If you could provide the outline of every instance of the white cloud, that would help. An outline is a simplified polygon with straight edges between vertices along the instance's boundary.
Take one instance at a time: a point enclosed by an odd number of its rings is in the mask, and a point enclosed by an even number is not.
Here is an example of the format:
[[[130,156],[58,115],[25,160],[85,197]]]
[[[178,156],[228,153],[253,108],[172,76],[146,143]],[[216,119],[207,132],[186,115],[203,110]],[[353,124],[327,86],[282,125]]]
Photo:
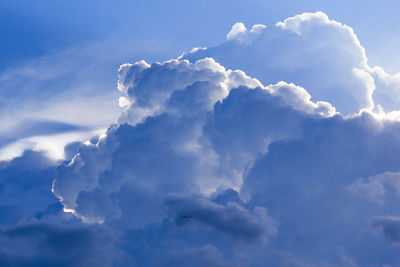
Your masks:
[[[380,204],[384,204],[385,196],[388,192],[388,187],[394,190],[397,196],[400,196],[400,173],[385,172],[385,173],[380,174],[370,177],[367,179],[360,179],[355,182],[348,187],[351,193],[356,195],[361,198],[364,198],[369,200]]]
[[[221,186],[239,188],[242,182],[241,178],[245,168],[259,152],[265,152],[270,141],[296,137],[301,122],[309,116],[324,117],[332,116],[335,112],[334,108],[328,103],[321,102],[315,103],[310,100],[310,96],[303,88],[283,82],[265,87],[258,81],[239,71],[227,70],[212,59],[206,58],[193,63],[186,60],[173,60],[149,65],[142,61],[134,64],[125,64],[120,69],[119,89],[125,93],[131,104],[120,117],[120,123],[131,123],[113,127],[108,131],[107,136],[96,145],[84,146],[70,165],[61,169],[54,185],[54,191],[61,200],[66,210],[74,210],[88,221],[119,220],[126,220],[124,212],[119,204],[130,199],[111,200],[113,195],[122,195],[122,191],[134,187],[142,202],[148,202],[152,209],[160,210],[159,214],[153,214],[130,219],[132,225],[142,225],[149,221],[159,221],[165,216],[161,206],[166,193],[173,192],[211,193]],[[219,126],[231,120],[231,109],[237,109],[238,117],[232,120],[243,119],[244,125],[238,125],[246,135]],[[234,147],[221,147],[225,142],[220,137],[228,141]],[[233,151],[236,144],[244,145],[239,150]],[[282,118],[289,121],[279,127]],[[258,130],[253,133],[245,131],[253,129]],[[249,105],[250,110],[240,106]],[[148,196],[154,199],[150,204]],[[229,94],[237,86],[236,92]],[[276,125],[268,125],[268,120]],[[253,134],[252,141],[247,139]],[[259,105],[254,105],[253,101],[257,101]],[[276,112],[282,109],[282,115]]]
[[[94,136],[103,133],[107,129],[101,129],[93,131],[93,130],[70,131],[66,133],[54,134],[31,136],[26,138],[22,138],[14,142],[8,144],[0,149],[0,161],[5,160],[10,160],[14,158],[22,155],[25,150],[31,150],[39,152],[43,152],[50,158],[54,161],[65,159],[64,148],[66,145],[75,141],[79,141],[84,142],[90,139]]]
[[[221,265],[258,266],[261,262],[276,266],[294,265],[317,266],[362,266],[391,264],[398,259],[398,252],[378,239],[372,239],[364,229],[368,226],[394,243],[398,243],[398,218],[381,214],[394,214],[398,207],[400,135],[399,110],[385,113],[388,102],[382,101],[373,106],[379,91],[396,99],[397,76],[391,76],[378,67],[369,68],[365,53],[352,29],[318,12],[295,16],[268,28],[258,24],[248,31],[242,23],[234,25],[225,43],[213,48],[197,49],[176,59],[150,64],[144,61],[122,65],[119,70],[118,89],[123,95],[119,102],[124,109],[117,124],[113,124],[102,136],[84,144],[71,144],[66,149],[69,158],[76,151],[71,161],[60,164],[54,176],[53,191],[66,210],[87,224],[85,229],[109,231],[112,235],[97,243],[112,241],[110,250],[121,256],[113,247],[114,237],[121,235],[119,247],[131,256],[135,264],[146,266],[160,266],[193,260],[193,265]],[[14,186],[11,175],[5,185]],[[33,229],[46,239],[49,234]],[[1,167],[15,162],[0,162]],[[389,88],[384,93],[382,83]],[[41,190],[27,188],[33,193]]]
[[[384,111],[388,112],[392,112],[400,109],[400,104],[399,106],[400,100],[400,73],[393,75],[386,73],[384,69],[378,66],[376,66],[372,68],[371,67],[370,72],[375,81],[376,89],[373,96],[375,104],[383,108]]]
[[[204,57],[212,57],[227,68],[242,70],[266,84],[272,84],[283,81],[305,87],[315,101],[325,101],[331,103],[341,113],[345,115],[355,114],[362,110],[382,107],[385,112],[399,109],[400,105],[398,89],[397,75],[391,75],[387,73],[380,67],[370,67],[367,62],[366,52],[352,28],[329,18],[322,12],[300,14],[277,23],[274,27],[261,27],[255,24],[252,30],[248,31],[243,23],[236,23],[228,34],[227,41],[217,46],[185,54],[183,58],[195,61]]]
[[[235,40],[239,42],[239,43],[246,44],[250,43],[255,39],[258,37],[258,36],[266,26],[261,24],[252,25],[254,26],[249,30],[251,31],[247,30],[247,29],[243,23],[237,23],[232,26],[232,27],[231,31],[227,34],[226,38],[228,41]],[[192,53],[197,52],[192,50]]]

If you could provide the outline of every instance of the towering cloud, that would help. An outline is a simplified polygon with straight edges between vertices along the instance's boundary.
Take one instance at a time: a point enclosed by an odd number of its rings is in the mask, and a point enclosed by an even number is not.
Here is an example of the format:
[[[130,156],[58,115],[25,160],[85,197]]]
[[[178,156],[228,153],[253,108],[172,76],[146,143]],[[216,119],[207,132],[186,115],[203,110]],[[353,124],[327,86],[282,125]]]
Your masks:
[[[320,100],[327,101],[334,105],[338,111],[345,115],[357,113],[362,109],[382,108],[386,111],[398,110],[399,103],[399,82],[398,75],[391,75],[387,73],[380,67],[372,67],[368,65],[366,54],[352,28],[333,20],[329,19],[327,15],[321,12],[306,13],[289,18],[270,27],[263,25],[254,25],[250,31],[241,23],[235,24],[227,36],[227,41],[215,47],[204,49],[198,49],[183,55],[183,58],[195,61],[204,57],[212,57],[223,65],[229,68],[242,70],[266,84],[276,83],[280,81],[292,82],[307,89],[315,101]]]
[[[213,48],[195,49],[177,59],[150,64],[143,61],[122,65],[119,70],[118,90],[124,95],[118,101],[124,109],[117,123],[110,126],[106,133],[83,144],[75,143],[66,147],[66,154],[72,158],[56,168],[39,155],[27,153],[18,160],[1,163],[2,185],[22,194],[15,201],[3,192],[10,214],[19,214],[19,205],[31,212],[17,217],[18,226],[6,225],[13,217],[5,216],[0,235],[0,242],[8,242],[17,248],[25,238],[36,238],[32,245],[32,254],[24,254],[22,263],[62,264],[72,259],[77,265],[140,266],[258,266],[380,266],[397,264],[399,235],[398,200],[400,163],[397,156],[400,152],[400,125],[397,108],[397,76],[386,74],[382,68],[369,66],[364,50],[351,28],[328,18],[325,14],[318,12],[298,15],[270,27],[255,25],[249,30],[241,23],[235,24],[227,36],[227,41]],[[37,170],[32,177],[41,183],[14,183],[25,158],[29,159],[28,171]],[[18,262],[15,254],[0,250],[0,262],[13,263]],[[31,193],[47,191],[30,204]],[[58,206],[49,190],[53,176],[52,190],[62,206]],[[73,256],[67,259],[60,253],[64,247]],[[43,256],[38,248],[43,248],[50,253]],[[63,240],[62,247],[53,240]]]
[[[235,24],[228,36],[227,41],[218,46],[187,54],[183,57],[194,60],[208,56],[212,57],[225,66],[234,69],[241,69],[249,75],[257,78],[265,84],[276,83],[280,81],[292,82],[305,88],[312,95],[313,99],[327,101],[333,104],[343,114],[357,113],[361,108],[373,108],[372,94],[375,88],[373,79],[367,71],[367,59],[358,39],[351,28],[329,19],[323,12],[307,13],[290,18],[271,27],[256,25],[249,31],[242,24]]]
[[[258,81],[247,76],[243,72],[227,70],[209,57],[192,64],[185,60],[176,60],[148,65],[143,62],[123,66],[120,70],[120,90],[126,93],[126,101],[131,103],[120,118],[121,125],[111,127],[105,138],[100,139],[98,143],[82,147],[77,155],[68,166],[61,166],[54,184],[54,191],[64,205],[65,209],[74,211],[88,221],[116,220],[128,225],[144,225],[149,222],[164,219],[163,200],[168,192],[209,194],[219,187],[227,187],[240,188],[244,169],[258,153],[266,152],[268,144],[273,141],[296,137],[299,133],[298,128],[307,117],[324,117],[331,116],[336,112],[328,102],[310,102],[310,95],[302,88],[291,84],[281,83],[265,87]],[[147,203],[152,212],[145,212],[138,216],[129,212],[134,203],[139,203],[138,209]],[[287,121],[282,126],[281,121]]]

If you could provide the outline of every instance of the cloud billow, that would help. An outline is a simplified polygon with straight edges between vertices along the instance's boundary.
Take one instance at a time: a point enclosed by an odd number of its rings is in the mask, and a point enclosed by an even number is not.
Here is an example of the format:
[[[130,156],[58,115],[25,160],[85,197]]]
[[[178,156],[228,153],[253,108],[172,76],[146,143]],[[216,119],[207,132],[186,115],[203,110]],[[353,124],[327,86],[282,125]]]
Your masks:
[[[201,196],[187,196],[175,194],[170,194],[166,199],[167,204],[170,211],[177,216],[177,222],[185,225],[186,221],[189,223],[200,223],[215,228],[236,238],[248,241],[262,240],[268,236],[266,235],[273,235],[276,231],[275,223],[267,214],[266,208],[260,207],[255,207],[251,212],[245,209],[236,203],[232,202],[228,202],[225,206],[215,203]]]
[[[291,84],[281,83],[267,87],[239,71],[226,70],[212,59],[207,58],[192,64],[187,61],[171,61],[160,64],[147,65],[139,70],[141,74],[134,74],[137,70],[136,64],[129,66],[134,69],[125,73],[135,76],[135,81],[129,80],[127,75],[120,84],[132,84],[126,91],[128,100],[132,102],[121,116],[120,121],[126,123],[110,128],[106,138],[100,140],[98,144],[82,147],[79,153],[68,166],[60,166],[54,185],[54,190],[66,209],[74,210],[89,221],[101,221],[114,218],[135,225],[136,219],[147,223],[145,215],[140,218],[122,218],[127,213],[120,210],[131,201],[129,195],[121,191],[132,190],[131,196],[136,195],[141,204],[149,203],[151,209],[158,210],[160,214],[150,213],[149,221],[159,220],[164,217],[161,206],[167,192],[208,193],[219,187],[237,187],[241,185],[240,175],[246,165],[258,154],[267,150],[267,146],[271,141],[295,137],[297,129],[307,117],[328,117],[334,114],[334,108],[327,103],[321,102],[315,103],[310,101],[310,97],[303,88]],[[230,136],[232,145],[239,144],[242,148],[236,152],[243,153],[243,157],[237,154],[232,147],[220,148],[219,136],[226,137]],[[225,123],[235,125],[235,118],[248,124],[233,127],[246,131],[242,133],[230,128],[219,127]],[[239,158],[234,162],[226,162],[228,155]],[[146,84],[150,82],[152,86],[142,88],[140,84]],[[280,120],[288,120],[287,125],[280,125]],[[236,116],[232,118],[232,109],[236,109]],[[232,149],[229,151],[218,151],[217,149]],[[255,107],[244,108],[249,104]],[[93,202],[88,199],[99,199]],[[255,136],[249,140],[250,134]]]
[[[374,266],[393,264],[398,260],[399,224],[397,215],[400,141],[400,127],[395,94],[389,104],[384,97],[396,93],[397,78],[384,72],[380,67],[369,67],[365,51],[351,28],[328,18],[323,12],[300,14],[270,27],[255,25],[249,30],[242,24],[235,24],[224,43],[211,48],[195,49],[177,59],[149,64],[144,61],[121,65],[118,75],[119,103],[123,110],[116,124],[111,125],[105,133],[85,143],[74,143],[66,147],[66,154],[71,158],[57,167],[41,159],[43,155],[26,153],[22,158],[0,164],[2,188],[14,188],[0,191],[5,216],[0,217],[1,230],[0,242],[9,242],[17,249],[23,238],[40,237],[31,246],[31,254],[25,253],[22,263],[41,262],[45,264],[75,261],[77,265],[134,266],[174,266],[178,263],[188,266]],[[0,262],[15,263],[15,254],[0,250]],[[64,240],[64,248],[71,252],[72,258],[65,258],[55,240]],[[35,171],[31,176],[24,174],[22,166]],[[50,252],[46,258],[39,252],[39,246]],[[41,196],[31,202],[30,196],[37,193]],[[6,192],[17,194],[15,202]],[[29,183],[30,176],[41,183]],[[372,250],[375,254],[366,254],[364,250]],[[50,186],[59,202],[50,193]],[[22,177],[27,180],[15,184]]]

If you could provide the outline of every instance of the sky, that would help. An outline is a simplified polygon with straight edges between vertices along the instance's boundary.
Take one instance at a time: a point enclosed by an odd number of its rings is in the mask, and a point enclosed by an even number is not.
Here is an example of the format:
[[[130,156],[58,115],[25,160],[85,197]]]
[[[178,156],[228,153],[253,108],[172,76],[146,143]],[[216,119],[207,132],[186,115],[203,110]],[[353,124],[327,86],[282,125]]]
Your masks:
[[[0,266],[202,266],[399,266],[400,214],[397,209],[400,193],[400,54],[400,25],[397,20],[399,4],[395,1],[208,1],[99,1],[0,0],[0,181]]]

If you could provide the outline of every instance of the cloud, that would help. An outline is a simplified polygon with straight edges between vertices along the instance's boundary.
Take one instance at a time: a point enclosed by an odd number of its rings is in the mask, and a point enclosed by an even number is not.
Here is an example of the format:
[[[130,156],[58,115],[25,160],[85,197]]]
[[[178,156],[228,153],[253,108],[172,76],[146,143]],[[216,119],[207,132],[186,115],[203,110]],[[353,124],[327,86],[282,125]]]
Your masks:
[[[237,23],[232,26],[232,27],[231,31],[227,34],[226,39],[229,40],[236,40],[240,42],[241,43],[249,43],[255,39],[257,38],[258,34],[260,34],[265,27],[266,29],[266,26],[261,24],[252,25],[254,26],[249,30],[248,31],[243,23]]]
[[[389,188],[395,191],[397,197],[400,195],[400,173],[385,172],[385,173],[380,174],[370,177],[367,179],[360,179],[355,182],[348,187],[349,191],[354,194],[360,197],[360,198],[364,198],[379,204],[383,204],[385,200],[385,196],[387,198],[390,191]]]
[[[373,98],[375,103],[381,107],[384,111],[389,112],[393,112],[399,109],[400,97],[400,75],[399,73],[392,75],[388,73],[382,68],[378,66],[373,67],[370,72],[374,79],[377,90],[374,91]]]
[[[56,163],[48,158],[42,153],[28,150],[21,156],[7,162],[1,162],[0,173],[0,209],[3,213],[0,217],[0,225],[10,225],[29,220],[38,217],[47,212],[52,212],[52,210],[60,210],[62,207],[49,189],[51,189],[52,179],[56,173],[55,167]]]
[[[109,129],[106,136],[97,143],[81,147],[76,157],[66,166],[59,166],[53,189],[62,202],[66,210],[72,210],[90,221],[118,220],[122,224],[142,225],[150,221],[159,221],[166,215],[161,206],[164,198],[169,192],[206,193],[214,192],[217,187],[238,187],[241,183],[240,175],[246,166],[258,153],[266,151],[267,146],[271,140],[279,140],[296,136],[296,129],[307,116],[328,117],[335,113],[335,109],[327,102],[310,102],[310,95],[302,88],[292,84],[280,83],[265,87],[257,80],[249,77],[240,71],[227,70],[212,59],[206,58],[193,63],[183,60],[174,60],[149,65],[143,62],[121,66],[119,87],[131,104],[126,108],[120,119],[120,125],[115,125]],[[136,219],[124,207],[139,201],[149,204],[148,208],[159,211],[144,214]],[[232,144],[242,144],[242,148],[236,152],[245,156],[235,155],[234,148],[227,151],[217,151],[230,148],[219,147],[224,141],[220,141],[219,136]],[[239,126],[245,132],[241,133],[222,125],[236,125],[236,121],[248,124]],[[228,157],[230,153],[239,160],[230,163]],[[287,125],[279,125],[281,119],[288,120]],[[254,135],[250,144],[249,135]]]
[[[371,218],[369,221],[369,226],[373,229],[377,231],[381,235],[388,241],[394,243],[399,243],[400,241],[400,219],[399,217],[391,216],[378,216]]]
[[[74,263],[78,265],[166,266],[179,264],[197,266],[258,266],[265,263],[275,266],[365,266],[391,264],[398,259],[398,252],[391,246],[371,237],[365,229],[366,225],[396,243],[397,217],[383,217],[379,214],[393,214],[397,207],[400,142],[400,124],[396,111],[385,113],[386,102],[374,102],[379,83],[395,78],[368,66],[365,52],[351,28],[328,18],[325,14],[318,12],[298,15],[270,27],[258,25],[249,30],[242,24],[235,24],[224,43],[213,48],[195,49],[179,58],[150,64],[145,61],[123,64],[118,71],[118,89],[122,95],[119,102],[123,110],[117,122],[85,143],[71,143],[65,149],[66,160],[57,166],[42,153],[29,151],[15,160],[0,162],[0,198],[3,199],[0,242],[8,242],[13,249],[0,251],[4,263],[17,264],[16,256],[26,240],[34,240],[20,259],[22,264]],[[51,195],[50,187],[59,202]],[[53,240],[64,240],[59,245]],[[71,257],[61,254],[66,250]]]
[[[9,126],[1,130],[0,148],[5,145],[16,140],[33,136],[42,135],[51,135],[51,134],[67,132],[86,129],[84,127],[61,122],[53,121],[27,120],[25,120],[20,122],[16,122],[15,125]]]
[[[194,51],[183,56],[192,61],[205,57],[212,57],[227,68],[243,70],[249,75],[258,79],[265,84],[271,84],[281,81],[292,82],[307,89],[315,101],[322,100],[332,104],[344,115],[358,113],[360,109],[370,109],[380,107],[387,112],[396,110],[400,103],[399,99],[399,82],[398,75],[391,75],[387,73],[379,66],[372,67],[368,65],[366,53],[353,29],[334,20],[329,19],[327,15],[321,12],[305,13],[288,18],[272,27],[267,27],[263,25],[254,25],[251,31],[247,30],[243,23],[236,23],[227,36],[227,41],[217,46]]]
[[[129,257],[117,247],[118,231],[99,225],[87,225],[72,217],[62,211],[62,206],[51,191],[52,180],[56,172],[57,163],[43,153],[27,150],[24,154],[9,161],[0,161],[0,242],[1,246],[0,253],[0,265],[5,266],[86,266],[90,265],[103,266],[113,266],[121,262],[129,265]]]
[[[9,159],[21,155],[24,149],[32,149],[38,144],[37,140],[28,140],[24,133],[35,133],[30,126],[23,130],[26,121],[63,123],[93,131],[106,128],[112,123],[116,121],[121,110],[118,104],[118,98],[121,94],[115,89],[118,66],[128,60],[138,60],[145,55],[152,60],[176,55],[181,48],[174,47],[172,52],[159,44],[163,41],[151,39],[140,40],[137,34],[128,34],[128,32],[136,31],[126,25],[120,28],[104,32],[104,26],[100,35],[89,37],[85,34],[86,41],[82,43],[66,43],[55,47],[44,55],[20,61],[14,61],[6,68],[0,69],[0,122],[2,126],[0,132],[0,144],[5,141],[14,146],[1,153],[0,159]],[[61,152],[66,143],[52,142],[52,147]],[[87,141],[81,136],[76,136],[76,132],[67,142],[80,141]],[[21,34],[17,47],[22,43],[26,43],[27,34]],[[41,136],[48,135],[51,130],[44,132],[47,127],[43,127]],[[13,45],[12,51],[20,53],[21,47],[17,48]],[[42,20],[43,16],[36,16],[39,14],[30,14],[37,19]],[[54,153],[54,149],[50,153],[56,157],[60,157],[60,153]],[[40,46],[44,53],[49,47]],[[10,136],[10,130],[18,133]],[[65,13],[65,8],[59,10]],[[48,8],[43,8],[44,13]],[[79,12],[83,11],[80,6]],[[150,38],[148,32],[145,34]]]
[[[241,190],[241,195],[250,196],[252,205],[267,206],[271,218],[279,218],[279,239],[277,243],[279,247],[284,247],[296,255],[302,255],[303,260],[310,257],[315,261],[329,258],[334,262],[332,251],[341,247],[344,253],[353,257],[358,264],[364,265],[376,259],[385,264],[384,249],[380,249],[374,256],[364,255],[355,248],[373,246],[364,234],[362,229],[368,219],[383,212],[394,210],[397,202],[389,201],[376,206],[358,196],[377,201],[381,199],[381,188],[377,184],[384,183],[395,188],[399,163],[396,156],[400,151],[397,130],[400,126],[399,122],[376,119],[372,114],[363,113],[356,117],[345,119],[340,116],[321,119],[309,118],[302,126],[300,138],[275,142],[270,144],[268,153],[259,157],[247,172]],[[370,183],[359,183],[359,177],[373,177],[386,172],[393,172],[393,174],[384,174],[378,179],[372,178]],[[352,184],[351,191],[356,195],[348,194],[348,184]],[[320,245],[317,255],[314,247]]]
[[[395,203],[383,201],[382,188],[395,186],[395,182],[373,178],[367,181],[362,179],[400,171],[396,155],[400,152],[398,132],[400,125],[394,114],[373,111],[372,93],[376,85],[363,50],[351,28],[331,20],[321,12],[293,17],[271,28],[258,27],[256,31],[247,30],[238,23],[230,33],[228,41],[214,48],[198,49],[178,59],[150,64],[144,61],[122,65],[119,70],[118,90],[124,95],[120,102],[124,108],[117,125],[112,125],[98,141],[79,146],[73,160],[58,167],[52,190],[67,210],[88,223],[99,223],[126,233],[124,248],[135,261],[148,265],[161,265],[205,253],[215,255],[218,264],[256,265],[267,258],[269,263],[279,266],[287,263],[322,266],[368,264],[377,258],[376,262],[390,264],[396,252],[388,251],[389,258],[383,257],[387,245],[378,250],[375,256],[362,254],[361,247],[375,248],[362,229],[370,218],[394,208]],[[261,244],[257,249],[251,248],[253,242]],[[371,206],[365,198],[380,204]],[[183,219],[180,215],[190,215],[191,219]]]
[[[250,212],[237,204],[229,201],[225,206],[214,203],[201,196],[187,196],[172,194],[166,198],[167,205],[169,209],[176,217],[178,224],[185,224],[187,219],[182,219],[182,216],[192,216],[188,222],[188,223],[195,222],[209,226],[226,233],[234,237],[248,241],[263,240],[269,235],[274,234],[276,231],[275,223],[267,214],[266,208],[260,207],[256,207]]]
[[[362,108],[373,108],[372,94],[375,88],[372,78],[368,71],[367,60],[364,49],[351,28],[328,18],[323,12],[306,13],[289,18],[271,27],[262,27],[256,24],[252,31],[246,31],[244,24],[235,24],[230,33],[227,41],[217,46],[187,54],[182,57],[194,61],[204,57],[212,57],[226,67],[233,69],[241,69],[249,75],[258,79],[265,84],[272,84],[281,81],[292,82],[307,89],[315,101],[321,100],[329,102],[335,106],[339,112],[346,115],[358,112]],[[244,38],[251,34],[252,38]]]
[[[31,224],[27,225],[14,227],[6,230],[2,230],[0,234],[0,241],[3,245],[0,251],[0,263],[4,266],[104,266],[114,266],[123,260],[126,255],[114,246],[117,238],[114,233],[101,226],[83,226],[44,224]]]
[[[204,104],[197,108],[210,110],[215,102],[224,98],[229,92],[229,90],[243,84],[249,87],[253,88],[261,85],[260,82],[249,77],[240,71],[225,70],[225,68],[211,58],[204,58],[192,64],[185,60],[172,60],[161,63],[155,63],[150,65],[143,61],[138,62],[134,64],[126,64],[121,66],[119,70],[119,76],[118,87],[120,91],[126,94],[126,100],[132,103],[119,120],[120,122],[128,122],[133,125],[144,120],[146,117],[156,115],[166,111],[166,105],[168,100],[173,101],[169,106],[175,108],[175,106],[184,103],[177,103],[180,99],[170,99],[172,95],[175,98],[179,97],[179,91],[189,92],[185,89],[192,84],[192,89],[201,84],[209,83],[208,89],[194,89],[185,97],[196,97],[199,99],[190,99],[190,104]],[[187,110],[180,110],[180,112],[189,111],[190,107],[186,106]],[[197,92],[197,96],[191,94]],[[185,108],[184,105],[179,108]]]
[[[178,251],[174,250],[170,250],[170,255],[166,266],[178,266],[176,265],[185,266],[214,266],[219,267],[224,266],[228,266],[224,260],[224,255],[214,246],[210,245],[206,245],[199,248],[187,248]]]
[[[64,149],[65,146],[72,142],[90,142],[89,140],[93,137],[105,131],[105,129],[95,130],[86,130],[82,129],[75,131],[68,131],[54,134],[48,133],[43,132],[43,135],[36,135],[25,138],[22,138],[8,144],[4,145],[0,150],[0,160],[10,160],[14,158],[22,155],[24,151],[28,150],[32,150],[38,152],[43,152],[54,161],[58,161],[66,159],[66,155]]]

